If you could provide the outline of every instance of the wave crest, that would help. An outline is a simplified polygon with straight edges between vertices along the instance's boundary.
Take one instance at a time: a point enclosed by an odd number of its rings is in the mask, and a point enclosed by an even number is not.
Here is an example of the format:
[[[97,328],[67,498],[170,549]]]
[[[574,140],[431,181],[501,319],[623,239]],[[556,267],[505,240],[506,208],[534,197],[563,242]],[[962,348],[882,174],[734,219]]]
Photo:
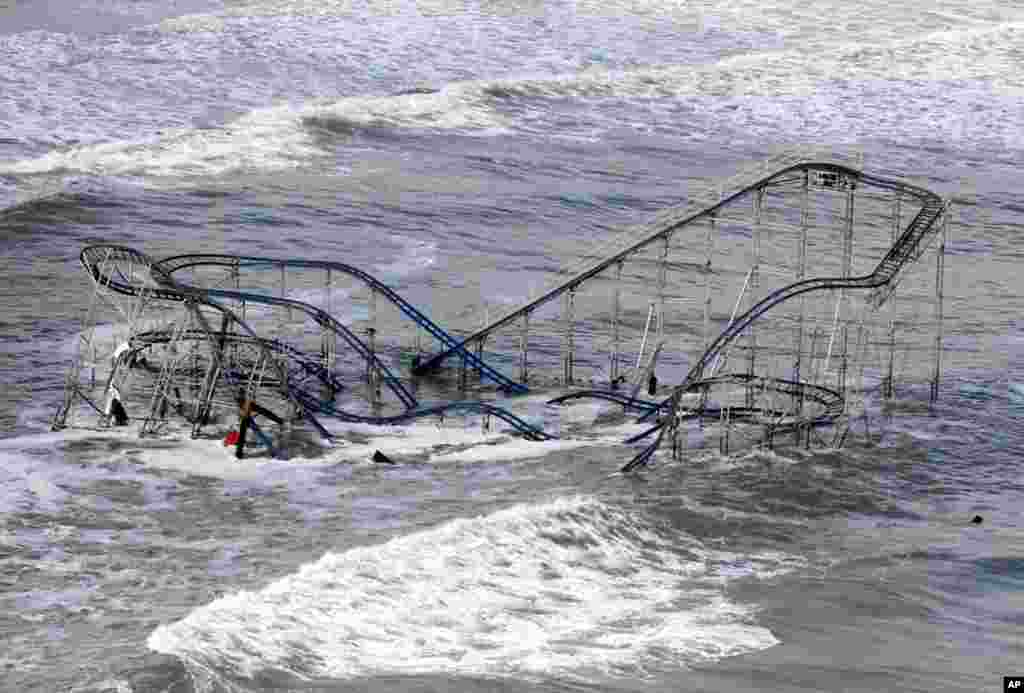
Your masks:
[[[715,555],[693,538],[679,536],[593,498],[569,498],[538,505],[518,505],[487,516],[456,520],[379,545],[330,554],[258,592],[240,592],[201,607],[179,622],[158,628],[149,639],[151,649],[177,656],[203,671],[252,678],[283,674],[300,678],[348,678],[381,675],[445,673],[479,676],[632,675],[658,663],[695,663],[768,647],[778,642],[767,629],[748,623],[750,609],[728,601],[720,588],[724,580],[779,566],[785,557],[767,556],[741,563],[734,554]]]

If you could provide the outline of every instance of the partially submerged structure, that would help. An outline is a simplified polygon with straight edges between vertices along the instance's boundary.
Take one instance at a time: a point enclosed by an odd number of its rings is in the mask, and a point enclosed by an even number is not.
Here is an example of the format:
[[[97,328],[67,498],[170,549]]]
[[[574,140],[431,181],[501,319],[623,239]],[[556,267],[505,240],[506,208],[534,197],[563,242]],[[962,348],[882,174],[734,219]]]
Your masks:
[[[239,402],[254,402],[288,422],[301,422],[329,437],[324,417],[371,424],[392,424],[453,411],[471,411],[499,419],[528,438],[543,439],[550,435],[481,395],[524,393],[531,385],[556,390],[556,403],[595,397],[634,412],[652,425],[629,441],[647,444],[623,469],[646,465],[657,450],[706,446],[713,440],[721,449],[778,444],[840,446],[870,397],[893,397],[897,380],[928,384],[934,401],[941,374],[944,258],[951,204],[923,187],[869,173],[856,161],[800,154],[774,158],[700,193],[648,224],[621,232],[601,248],[585,248],[556,274],[555,280],[511,308],[456,333],[361,268],[330,261],[202,254],[155,259],[131,248],[107,245],[87,247],[80,256],[94,290],[55,427],[70,425],[90,412],[96,425],[107,426],[120,406],[140,422],[141,435],[156,435],[172,420],[187,421],[195,437],[212,421],[237,418]],[[420,377],[454,363],[451,401],[422,405],[415,391]],[[652,400],[639,396],[658,380],[664,385]]]

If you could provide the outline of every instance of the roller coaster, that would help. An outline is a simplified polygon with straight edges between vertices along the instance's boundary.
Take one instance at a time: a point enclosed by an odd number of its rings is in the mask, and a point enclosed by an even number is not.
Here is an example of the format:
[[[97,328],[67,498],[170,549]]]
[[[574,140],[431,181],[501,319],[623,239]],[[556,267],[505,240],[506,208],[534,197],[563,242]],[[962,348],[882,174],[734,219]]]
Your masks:
[[[391,290],[366,273],[342,263],[215,255],[174,256],[159,262],[132,248],[114,245],[95,245],[84,248],[79,260],[99,288],[134,300],[134,322],[151,301],[181,303],[185,310],[174,325],[135,331],[115,358],[103,392],[123,391],[127,374],[142,364],[157,375],[150,414],[142,424],[142,433],[154,432],[156,423],[164,419],[173,393],[178,392],[173,408],[194,424],[193,435],[208,421],[218,385],[240,392],[239,399],[282,400],[296,418],[304,419],[327,438],[333,437],[316,418],[324,414],[348,423],[395,424],[449,412],[472,411],[504,420],[528,439],[544,440],[551,437],[508,411],[482,401],[459,401],[423,407],[366,342],[326,311],[302,301],[264,295],[254,292],[192,286],[175,281],[173,274],[192,267],[227,267],[237,274],[240,268],[265,266],[314,268],[357,277],[397,306],[444,343],[455,344],[455,340]],[[375,375],[372,379],[387,386],[401,404],[402,412],[388,415],[369,415],[346,411],[333,403],[335,394],[347,388],[337,373],[307,351],[279,339],[263,337],[224,302],[230,302],[298,312],[320,328],[323,337],[340,338]],[[81,363],[69,379],[67,395],[54,425],[62,428],[76,397],[82,397],[97,411],[99,400],[84,393],[79,382]],[[204,384],[189,413],[180,405],[181,384],[199,377]],[[510,391],[525,390],[467,353],[464,358]],[[156,346],[170,347],[178,355],[162,360],[160,369],[153,369],[145,355]],[[190,372],[183,372],[182,361],[199,360],[198,350],[183,347],[205,346],[202,368],[193,364]],[[269,388],[273,392],[258,395],[256,390]]]
[[[937,396],[942,350],[942,285],[950,203],[921,186],[864,172],[860,163],[804,153],[767,160],[641,226],[621,232],[603,247],[588,247],[539,291],[476,328],[452,332],[365,270],[340,262],[202,253],[156,259],[125,245],[91,245],[79,257],[95,289],[53,428],[64,428],[91,411],[100,427],[111,425],[113,398],[137,413],[140,435],[158,435],[175,417],[189,423],[194,437],[214,421],[230,420],[241,401],[254,401],[280,421],[305,423],[329,440],[334,437],[324,420],[384,426],[464,411],[504,421],[514,433],[535,441],[554,437],[505,407],[482,397],[523,395],[532,379],[560,390],[551,405],[594,399],[656,421],[624,442],[631,445],[653,437],[622,469],[630,472],[644,465],[669,441],[675,457],[691,423],[701,432],[716,426],[721,441],[770,446],[783,435],[798,445],[824,440],[816,431],[832,429],[832,445],[841,445],[866,397],[865,372],[873,370],[886,397],[893,397],[898,331],[904,353],[916,354],[903,377],[930,378],[932,400]],[[459,360],[458,397],[422,404],[415,393],[420,381],[436,377],[451,358]],[[682,375],[659,400],[638,397],[643,383],[656,396],[658,371]],[[921,257],[935,247],[934,293],[920,289],[931,275]],[[736,352],[747,362],[741,370],[723,371]],[[470,398],[468,373],[475,371],[479,382]],[[517,378],[505,371],[518,351]],[[922,320],[922,303],[931,305],[932,321]],[[438,346],[432,354],[423,349],[423,335]],[[913,372],[932,360],[931,374]],[[574,387],[588,380],[608,387]],[[926,348],[935,359],[918,358]]]

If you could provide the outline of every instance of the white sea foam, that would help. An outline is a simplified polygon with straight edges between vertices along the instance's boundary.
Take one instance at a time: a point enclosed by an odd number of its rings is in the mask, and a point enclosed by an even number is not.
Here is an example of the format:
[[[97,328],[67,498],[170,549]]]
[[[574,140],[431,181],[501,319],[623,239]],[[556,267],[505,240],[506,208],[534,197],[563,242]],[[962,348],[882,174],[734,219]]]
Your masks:
[[[378,265],[374,271],[376,278],[385,283],[393,282],[397,279],[420,273],[427,270],[437,262],[438,248],[436,242],[407,239],[404,244],[398,257],[391,263]],[[425,306],[417,305],[419,309],[423,310]],[[411,301],[415,306],[417,301]]]
[[[199,130],[186,128],[173,129],[158,135],[129,140],[91,144],[56,150],[37,158],[0,163],[0,173],[21,175],[40,174],[89,174],[109,176],[142,176],[154,178],[186,178],[221,175],[233,171],[271,171],[297,167],[308,163],[320,150],[315,146],[307,132],[300,128],[296,110],[289,106],[275,106],[254,111],[220,128]]]
[[[477,462],[544,457],[555,452],[599,445],[602,441],[577,439],[563,439],[543,441],[532,441],[514,438],[502,440],[494,444],[482,445],[455,452],[439,453],[432,454],[429,459],[430,463]],[[619,439],[603,440],[605,445],[619,443]]]
[[[97,439],[96,432],[70,430],[61,432],[0,439],[0,513],[15,512],[35,512],[47,514],[58,514],[64,511],[68,504],[81,501],[77,490],[99,478],[111,478],[142,481],[148,483],[154,481],[131,468],[99,472],[87,465],[69,465],[63,459],[60,448],[64,444]],[[130,440],[127,434],[120,432],[109,435],[108,440]]]
[[[553,451],[595,444],[594,441],[572,440],[559,440],[542,442],[526,441],[511,437],[502,429],[506,424],[493,418],[490,431],[483,431],[478,416],[466,418],[449,416],[443,424],[428,420],[393,426],[379,426],[346,424],[331,428],[342,436],[352,433],[371,437],[366,443],[350,443],[329,454],[332,461],[367,462],[377,450],[388,456],[426,458],[433,463],[484,461],[499,459],[525,459],[545,456]],[[445,448],[458,448],[454,451],[445,451]]]
[[[790,569],[799,563],[788,557],[719,554],[684,536],[676,536],[592,498],[574,498],[508,508],[487,516],[457,520],[378,545],[330,554],[257,592],[238,592],[194,611],[182,621],[156,628],[147,642],[153,650],[178,656],[201,669],[244,676],[281,672],[304,678],[436,673],[484,676],[531,676],[552,674],[583,678],[593,675],[636,675],[648,665],[698,663],[764,648],[779,642],[769,631],[751,622],[751,610],[728,600],[720,581]]]
[[[456,85],[439,93],[370,97],[353,97],[331,100],[319,99],[299,106],[281,105],[258,109],[220,127],[205,129],[180,128],[167,129],[158,135],[60,148],[38,157],[0,163],[0,173],[24,176],[42,174],[118,176],[130,178],[139,176],[169,182],[174,179],[217,176],[233,172],[258,172],[277,171],[306,166],[323,153],[312,136],[311,125],[343,129],[369,127],[452,129],[489,132],[503,125],[479,98],[474,98],[478,90]]]
[[[473,82],[455,82],[435,91],[381,96],[357,96],[308,105],[301,115],[307,124],[341,132],[369,128],[405,128],[475,130],[499,131],[507,128],[507,122],[495,113],[482,98],[481,84]]]
[[[217,439],[191,439],[183,429],[167,438],[151,441],[138,438],[136,425],[99,431],[76,429],[0,440],[0,456],[5,462],[0,474],[0,508],[58,513],[69,499],[68,489],[93,477],[86,469],[70,474],[63,463],[27,455],[26,450],[55,450],[74,441],[123,442],[125,450],[110,454],[111,460],[123,460],[139,467],[129,478],[142,480],[145,505],[152,511],[173,509],[173,480],[154,480],[143,473],[142,468],[220,478],[232,482],[252,482],[264,485],[284,480],[293,488],[301,479],[309,494],[319,493],[309,475],[339,463],[369,464],[377,450],[402,462],[411,458],[433,464],[465,463],[538,458],[560,451],[600,445],[607,446],[621,442],[617,434],[600,438],[561,439],[536,443],[512,436],[504,423],[492,418],[490,431],[482,431],[480,416],[448,417],[443,425],[431,420],[392,426],[343,423],[322,419],[337,438],[335,442],[322,441],[319,456],[283,460],[260,456],[237,460],[234,449]],[[369,438],[364,442],[348,442],[349,437]]]
[[[1024,24],[1018,19],[978,22],[959,28],[938,26],[932,31],[850,30],[819,48],[798,39],[780,49],[728,53],[706,64],[664,64],[626,69],[591,68],[555,74],[525,67],[505,78],[452,81],[430,91],[389,95],[367,94],[321,98],[258,109],[216,128],[196,129],[180,125],[118,141],[104,141],[104,134],[67,139],[91,143],[60,147],[40,157],[0,163],[0,174],[78,174],[131,177],[163,180],[219,175],[233,171],[272,171],[304,166],[324,154],[313,135],[319,129],[344,134],[364,129],[447,130],[480,134],[520,131],[552,133],[549,108],[543,100],[638,99],[668,119],[681,104],[697,102],[695,116],[748,131],[806,139],[826,138],[839,144],[865,137],[899,133],[900,137],[941,138],[952,143],[983,140],[1016,147],[1024,124],[1017,106],[1024,84],[1013,67]],[[599,109],[580,121],[578,132],[562,122],[556,130],[561,137],[593,137],[603,128]],[[56,60],[71,59],[59,51],[74,52],[82,47],[55,45]],[[910,92],[920,105],[911,112],[901,108]],[[501,105],[515,103],[515,116]]]
[[[526,56],[510,64],[484,51],[479,74],[508,76],[449,81],[430,91],[391,95],[358,93],[261,108],[225,125],[207,129],[191,129],[224,94],[211,92],[200,73],[177,76],[166,88],[200,95],[181,112],[155,95],[153,103],[121,104],[109,89],[109,72],[143,93],[169,69],[190,60],[213,61],[222,49],[251,51],[252,40],[272,28],[285,56],[345,56],[361,61],[381,46],[359,43],[340,53],[331,29],[350,28],[353,17],[376,13],[391,22],[411,21],[415,31],[428,32],[452,9],[445,0],[426,4],[326,2],[295,1],[237,3],[216,12],[175,17],[159,24],[157,43],[138,43],[116,36],[90,40],[69,34],[30,32],[0,38],[0,76],[26,88],[12,90],[7,104],[27,141],[52,142],[57,149],[41,157],[0,164],[3,173],[80,173],[160,178],[218,174],[238,169],[274,170],[301,165],[319,153],[307,125],[342,131],[364,128],[445,129],[482,133],[525,129],[552,132],[550,119],[536,99],[655,98],[649,108],[677,108],[680,102],[665,97],[700,100],[696,117],[786,136],[857,138],[867,131],[957,140],[996,138],[1013,147],[1023,125],[1017,105],[1024,83],[1015,67],[1024,24],[1021,10],[991,3],[976,3],[959,11],[921,13],[894,6],[876,21],[864,22],[848,3],[837,2],[812,8],[770,7],[745,1],[716,3],[714,15],[682,3],[576,3],[564,19],[581,31],[606,16],[656,17],[714,40],[712,49],[690,46],[677,55],[678,64],[662,59],[649,63],[621,58],[628,69],[602,67],[608,56],[586,69],[563,46],[542,42],[543,60]],[[263,92],[252,82],[235,80],[226,85],[239,103],[259,104]],[[39,61],[68,68],[52,72],[43,92],[25,78]],[[577,133],[560,122],[559,137],[591,137],[601,130],[584,118]],[[481,13],[458,30],[471,33],[488,24],[487,11]],[[309,87],[291,97],[302,100],[326,90]],[[909,89],[922,108],[904,111]],[[508,98],[518,103],[515,116],[499,105]],[[819,30],[822,15],[830,19],[826,41]],[[524,39],[513,29],[505,39],[513,46]],[[627,43],[598,52],[629,51]],[[370,80],[359,87],[370,90],[379,84]]]

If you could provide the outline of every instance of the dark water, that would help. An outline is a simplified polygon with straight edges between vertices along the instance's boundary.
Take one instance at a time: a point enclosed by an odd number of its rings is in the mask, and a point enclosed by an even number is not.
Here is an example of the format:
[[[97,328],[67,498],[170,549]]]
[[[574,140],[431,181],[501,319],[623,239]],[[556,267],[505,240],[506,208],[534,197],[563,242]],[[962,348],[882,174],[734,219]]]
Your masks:
[[[355,2],[87,3],[72,10],[53,2],[0,2],[0,408],[0,689],[14,691],[398,690],[980,691],[1020,671],[1024,596],[1020,416],[1024,345],[1019,257],[1024,12],[1000,3],[949,1],[925,8],[882,3],[702,3]],[[48,433],[90,290],[76,255],[87,242],[124,242],[156,256],[192,250],[338,259],[377,273],[417,302],[457,317],[465,300],[496,302],[548,277],[567,255],[684,198],[691,183],[721,177],[784,146],[857,148],[871,171],[908,178],[959,200],[947,258],[946,352],[939,404],[927,408],[927,382],[903,382],[900,406],[872,420],[874,446],[858,441],[840,451],[706,454],[627,477],[614,474],[629,453],[615,430],[550,444],[528,444],[457,422],[359,431],[350,444],[315,459],[238,464],[214,441],[147,441],[85,431]],[[587,428],[594,412],[585,408],[547,415],[552,425]],[[376,447],[406,461],[393,468],[365,462]]]

